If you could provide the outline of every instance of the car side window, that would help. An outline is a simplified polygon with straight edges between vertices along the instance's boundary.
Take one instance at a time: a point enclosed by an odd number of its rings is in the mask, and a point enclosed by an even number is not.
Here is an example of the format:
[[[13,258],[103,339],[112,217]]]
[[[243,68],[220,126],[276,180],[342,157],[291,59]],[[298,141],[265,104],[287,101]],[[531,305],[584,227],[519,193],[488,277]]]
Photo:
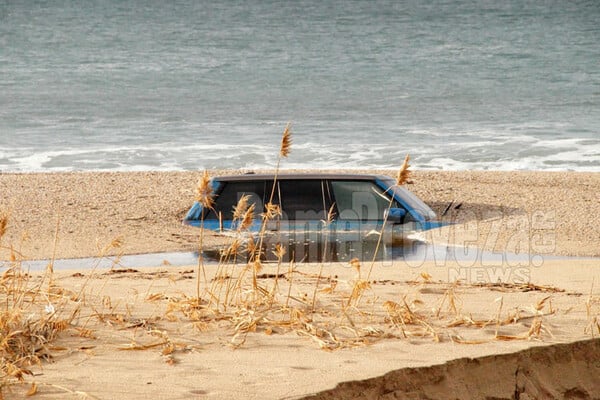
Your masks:
[[[337,181],[332,181],[331,185],[335,200],[339,220],[369,221],[384,220],[384,213],[390,206],[391,196],[373,182],[367,181],[354,181],[341,180]],[[398,207],[398,203],[395,199],[391,205],[391,207]]]
[[[278,182],[274,202],[280,201],[283,215],[281,219],[298,220],[321,220],[325,219],[330,201],[325,188],[325,183],[321,180],[316,180],[283,180]]]
[[[214,209],[209,211],[205,218],[210,219],[219,219],[219,214],[221,219],[230,221],[233,217],[233,210],[242,196],[249,195],[249,204],[255,204],[255,213],[257,215],[263,211],[264,198],[265,192],[265,181],[240,181],[238,182],[226,182],[222,183],[224,186],[218,194],[215,200]]]

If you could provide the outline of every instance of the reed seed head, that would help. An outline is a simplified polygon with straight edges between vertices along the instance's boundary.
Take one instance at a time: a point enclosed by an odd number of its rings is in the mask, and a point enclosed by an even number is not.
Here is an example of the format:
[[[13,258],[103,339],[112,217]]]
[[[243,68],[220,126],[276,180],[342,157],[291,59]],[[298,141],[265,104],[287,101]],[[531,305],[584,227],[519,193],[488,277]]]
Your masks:
[[[281,245],[281,243],[277,243],[273,252],[273,253],[280,262],[286,254],[286,248]]]
[[[254,218],[255,204],[251,204],[246,210],[243,215],[239,226],[239,230],[242,231],[249,229],[253,222]]]
[[[0,213],[0,238],[2,238],[6,232],[8,223],[9,217],[7,213],[3,212],[4,213]]]
[[[358,258],[354,258],[349,261],[349,262],[352,268],[353,268],[360,274],[361,267],[360,262]]]
[[[239,198],[237,205],[233,207],[233,220],[239,220],[243,217],[246,212],[248,208],[249,195],[244,195]]]
[[[213,204],[213,197],[212,199],[213,192],[212,187],[210,183],[210,177],[207,171],[205,170],[202,177],[199,180],[196,190],[196,200],[205,208],[212,208]]]
[[[332,205],[329,210],[327,216],[326,224],[328,225],[332,223],[334,219],[335,215],[335,210],[334,212],[335,204],[332,204]]]
[[[110,247],[113,248],[119,248],[123,247],[124,243],[124,241],[123,237],[119,236],[118,236],[114,238],[113,239],[110,244]]]
[[[409,169],[410,167],[409,162],[410,158],[409,154],[407,154],[401,167],[397,175],[396,184],[399,186],[409,182],[409,179],[411,172]]]
[[[291,136],[291,122],[288,122],[284,130],[281,141],[280,152],[280,157],[285,158],[289,155],[291,148],[292,141]]]
[[[265,211],[263,215],[264,219],[271,220],[278,216],[282,215],[281,209],[279,205],[270,202],[265,205]]]
[[[253,236],[249,236],[246,243],[247,253],[249,255],[254,255],[257,249],[257,244],[254,239]]]

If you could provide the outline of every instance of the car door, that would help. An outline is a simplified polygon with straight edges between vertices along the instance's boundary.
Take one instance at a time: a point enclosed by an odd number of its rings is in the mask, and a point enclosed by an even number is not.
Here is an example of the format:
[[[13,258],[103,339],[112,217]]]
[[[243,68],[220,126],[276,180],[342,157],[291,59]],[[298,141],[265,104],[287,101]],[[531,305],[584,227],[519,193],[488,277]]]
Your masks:
[[[262,213],[264,208],[265,188],[265,180],[241,180],[239,181],[226,181],[221,183],[221,186],[215,197],[213,210],[209,210],[205,218],[205,224],[214,224],[216,220],[220,226],[220,230],[225,230],[235,228],[233,221],[233,211],[240,199],[244,196],[249,196],[248,204],[255,204],[255,222],[252,227],[255,231],[260,224],[257,217]]]
[[[281,221],[286,221],[292,224],[301,226],[306,225],[322,224],[322,221],[326,219],[331,202],[325,181],[321,179],[283,179],[277,182],[274,198],[274,203],[280,204],[282,213]]]
[[[281,206],[282,215],[277,228],[278,234],[268,240],[275,242],[287,243],[287,255],[297,261],[320,261],[325,254],[331,254],[330,250],[326,252],[325,247],[331,247],[333,242],[329,237],[330,231],[325,222],[331,205],[331,198],[327,183],[324,179],[313,178],[309,179],[283,179],[277,182],[273,201]]]
[[[397,201],[390,198],[392,197],[374,182],[367,180],[332,180],[330,183],[332,193],[335,203],[336,221],[337,231],[351,231],[368,232],[381,226],[385,217],[385,213],[390,207],[398,207]]]

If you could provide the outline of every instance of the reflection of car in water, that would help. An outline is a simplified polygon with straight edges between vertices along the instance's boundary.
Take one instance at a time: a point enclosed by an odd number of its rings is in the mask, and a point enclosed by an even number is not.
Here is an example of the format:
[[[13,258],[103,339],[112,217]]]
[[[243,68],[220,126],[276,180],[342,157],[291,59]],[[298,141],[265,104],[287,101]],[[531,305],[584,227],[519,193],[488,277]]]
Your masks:
[[[385,222],[385,242],[402,240],[409,234],[442,226],[429,206],[405,188],[396,186],[393,178],[376,175],[328,174],[293,174],[280,176],[248,174],[236,176],[213,177],[214,205],[213,209],[204,209],[197,201],[189,211],[183,222],[190,226],[202,226],[206,229],[225,233],[236,229],[236,223],[233,219],[233,210],[242,196],[248,195],[250,202],[255,204],[256,218],[249,230],[257,232],[261,227],[261,213],[273,194],[272,203],[280,206],[282,216],[267,223],[267,232],[277,232],[299,242],[327,231],[328,236],[335,233],[334,240],[361,241],[377,235],[373,232],[380,231]],[[324,223],[331,209],[333,218],[329,224]]]

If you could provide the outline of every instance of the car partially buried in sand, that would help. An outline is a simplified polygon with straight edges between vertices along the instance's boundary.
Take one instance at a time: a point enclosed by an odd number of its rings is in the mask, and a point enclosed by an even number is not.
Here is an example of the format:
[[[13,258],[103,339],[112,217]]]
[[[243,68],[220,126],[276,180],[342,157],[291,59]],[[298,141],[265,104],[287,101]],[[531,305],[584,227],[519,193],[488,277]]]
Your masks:
[[[401,240],[412,233],[442,226],[434,211],[418,197],[402,186],[398,186],[392,178],[380,175],[338,174],[302,174],[268,175],[247,174],[243,175],[214,177],[211,182],[214,203],[212,208],[203,208],[200,203],[195,202],[183,220],[185,224],[223,233],[236,231],[240,222],[234,218],[234,209],[242,197],[247,196],[248,204],[254,204],[255,213],[254,222],[247,227],[250,232],[259,232],[263,223],[261,215],[268,203],[278,206],[279,217],[266,221],[265,232],[285,232],[291,236],[326,230],[340,234],[353,235],[356,241],[383,231],[388,233],[388,240]]]

